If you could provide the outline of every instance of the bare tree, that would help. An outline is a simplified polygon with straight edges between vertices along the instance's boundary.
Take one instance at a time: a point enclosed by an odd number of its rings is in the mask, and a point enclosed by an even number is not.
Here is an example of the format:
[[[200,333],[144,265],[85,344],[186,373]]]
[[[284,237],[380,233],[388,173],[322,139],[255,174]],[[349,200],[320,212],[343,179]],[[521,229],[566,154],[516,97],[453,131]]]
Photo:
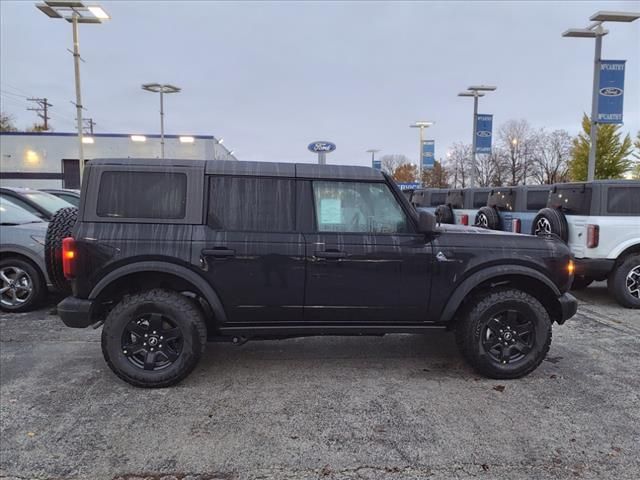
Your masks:
[[[564,130],[557,130],[550,132],[540,130],[537,134],[537,140],[535,143],[530,165],[531,165],[530,174],[537,183],[544,184],[550,184],[563,182],[568,180],[569,162],[571,156],[573,141],[569,133]]]
[[[17,129],[15,126],[15,124],[13,116],[4,112],[0,112],[0,131],[7,132],[16,131]]]
[[[457,141],[451,148],[448,154],[447,162],[445,166],[449,173],[449,179],[453,188],[466,188],[468,179],[469,179],[471,158],[471,146]]]
[[[505,164],[507,171],[507,183],[511,185],[516,185],[522,182],[526,182],[527,170],[528,164],[534,149],[536,137],[529,124],[526,120],[509,120],[500,127],[498,131],[499,148],[505,153]]]
[[[403,165],[407,164],[411,164],[410,160],[407,156],[400,154],[389,154],[381,157],[381,166],[382,170],[392,176],[398,168]]]

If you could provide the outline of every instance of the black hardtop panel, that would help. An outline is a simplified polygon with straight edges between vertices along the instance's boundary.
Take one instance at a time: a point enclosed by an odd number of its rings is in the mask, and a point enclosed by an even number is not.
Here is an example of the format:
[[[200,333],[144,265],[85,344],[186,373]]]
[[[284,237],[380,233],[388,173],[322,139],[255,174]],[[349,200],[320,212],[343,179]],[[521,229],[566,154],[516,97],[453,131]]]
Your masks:
[[[549,196],[547,206],[551,208],[559,208],[566,211],[568,214],[581,215],[589,215],[591,212],[591,204],[593,183],[582,182],[576,183],[557,184],[553,186]]]
[[[383,181],[385,176],[379,171],[369,167],[356,166],[334,165],[302,164],[295,164],[297,178],[318,179],[353,180],[370,181]]]
[[[109,165],[127,166],[164,167],[170,168],[173,167],[195,167],[204,168],[204,160],[188,159],[171,159],[149,158],[97,158],[91,160],[87,163],[87,167]]]
[[[370,167],[358,166],[335,165],[299,164],[279,162],[267,162],[220,160],[211,160],[140,158],[103,158],[91,160],[88,165],[107,165],[161,167],[205,167],[205,174],[264,176],[277,176],[313,179],[355,180],[366,181],[384,181],[384,177],[381,172]]]
[[[490,192],[487,202],[487,206],[503,210],[513,211],[515,207],[517,197],[522,193],[522,187],[497,187]]]
[[[460,209],[464,208],[464,203],[465,191],[461,189],[452,189],[447,192],[446,202],[445,203],[455,209]]]
[[[274,162],[239,161],[207,160],[205,174],[253,176],[288,177],[292,178],[295,177],[295,164],[292,163]]]

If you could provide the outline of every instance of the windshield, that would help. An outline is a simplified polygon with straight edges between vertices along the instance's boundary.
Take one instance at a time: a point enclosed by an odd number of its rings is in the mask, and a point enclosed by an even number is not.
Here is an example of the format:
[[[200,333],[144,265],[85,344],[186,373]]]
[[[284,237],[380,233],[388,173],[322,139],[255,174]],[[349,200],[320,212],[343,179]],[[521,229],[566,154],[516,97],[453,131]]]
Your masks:
[[[0,199],[0,225],[17,225],[31,223],[41,223],[42,220],[29,212],[14,204],[4,199]]]
[[[37,204],[42,208],[53,214],[62,208],[66,208],[72,206],[70,203],[60,198],[45,192],[32,191],[34,192],[27,192],[22,194],[27,198]]]

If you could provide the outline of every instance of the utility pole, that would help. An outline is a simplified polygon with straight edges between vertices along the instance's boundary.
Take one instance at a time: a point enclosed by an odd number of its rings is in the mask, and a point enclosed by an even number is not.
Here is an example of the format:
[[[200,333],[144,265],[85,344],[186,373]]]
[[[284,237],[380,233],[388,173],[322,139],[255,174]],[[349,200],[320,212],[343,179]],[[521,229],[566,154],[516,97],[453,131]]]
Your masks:
[[[43,120],[43,130],[47,131],[49,128],[48,121],[50,118],[48,115],[48,108],[53,106],[52,104],[48,103],[47,98],[27,98],[28,101],[34,102],[39,106],[35,107],[30,107],[26,109],[29,111],[35,111],[39,117]]]
[[[94,133],[94,126],[96,125],[96,121],[95,123],[92,118],[91,118],[84,119],[85,124],[86,122],[85,128],[90,135],[93,135]]]

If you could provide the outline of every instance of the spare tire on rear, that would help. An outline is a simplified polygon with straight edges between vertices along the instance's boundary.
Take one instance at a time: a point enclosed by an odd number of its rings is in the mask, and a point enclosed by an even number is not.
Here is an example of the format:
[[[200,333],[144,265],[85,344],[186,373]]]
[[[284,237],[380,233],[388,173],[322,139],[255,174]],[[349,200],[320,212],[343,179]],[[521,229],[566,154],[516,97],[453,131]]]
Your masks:
[[[561,238],[566,243],[568,240],[568,226],[566,218],[561,210],[547,207],[540,210],[533,221],[531,234],[534,235],[554,234]]]
[[[454,224],[455,222],[454,215],[452,209],[450,205],[443,204],[436,207],[435,212],[436,217],[439,223],[446,224]]]
[[[475,225],[480,227],[489,229],[494,230],[500,230],[500,218],[498,212],[494,207],[485,206],[480,208],[475,218]]]
[[[69,207],[58,210],[52,218],[48,226],[45,241],[45,263],[49,280],[58,291],[66,293],[70,293],[71,289],[68,280],[64,277],[62,265],[62,240],[72,235],[72,231],[77,219],[78,211],[77,207]]]

